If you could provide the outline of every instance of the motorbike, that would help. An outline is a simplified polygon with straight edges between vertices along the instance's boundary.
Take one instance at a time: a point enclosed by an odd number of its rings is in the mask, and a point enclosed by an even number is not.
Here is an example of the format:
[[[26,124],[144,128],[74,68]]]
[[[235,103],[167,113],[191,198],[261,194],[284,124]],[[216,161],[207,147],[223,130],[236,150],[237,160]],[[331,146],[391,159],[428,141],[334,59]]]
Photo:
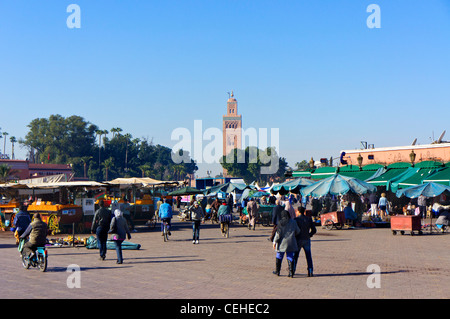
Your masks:
[[[22,264],[25,269],[29,269],[32,265],[32,267],[37,267],[40,271],[44,272],[47,270],[48,260],[48,253],[46,248],[44,247],[37,247],[36,251],[30,256],[25,255],[23,252],[23,246],[26,242],[26,240],[22,239],[19,244],[19,245],[18,249],[21,254]]]

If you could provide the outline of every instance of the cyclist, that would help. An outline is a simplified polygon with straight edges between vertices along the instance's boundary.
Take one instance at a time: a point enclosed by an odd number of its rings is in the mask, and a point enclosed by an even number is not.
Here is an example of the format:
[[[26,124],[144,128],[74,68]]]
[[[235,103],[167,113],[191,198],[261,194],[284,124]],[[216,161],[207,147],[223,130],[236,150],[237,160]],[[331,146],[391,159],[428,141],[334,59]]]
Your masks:
[[[159,217],[161,221],[161,229],[162,237],[164,234],[164,221],[167,225],[168,235],[171,235],[170,228],[171,230],[171,220],[173,216],[172,208],[167,199],[165,199],[163,204],[160,205],[159,210]]]
[[[47,242],[47,235],[48,227],[46,223],[42,221],[39,213],[34,213],[33,220],[22,234],[19,239],[25,239],[29,234],[29,241],[23,245],[22,255],[29,256],[30,260],[38,247],[46,246],[45,245]]]
[[[219,208],[217,213],[219,218],[221,230],[223,234],[225,230],[224,225],[225,223],[229,224],[231,221],[231,209],[229,205],[226,204],[228,203],[224,201]]]

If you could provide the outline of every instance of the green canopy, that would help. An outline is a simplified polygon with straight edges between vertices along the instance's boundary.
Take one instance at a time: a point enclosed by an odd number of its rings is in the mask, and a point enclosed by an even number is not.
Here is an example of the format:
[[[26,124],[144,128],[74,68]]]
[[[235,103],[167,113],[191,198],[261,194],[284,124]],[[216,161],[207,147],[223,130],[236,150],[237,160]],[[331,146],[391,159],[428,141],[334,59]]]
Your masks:
[[[333,176],[334,175],[336,174],[337,168],[335,167],[320,167],[315,170],[315,171],[311,173],[311,179],[318,180]]]
[[[187,186],[171,192],[167,194],[170,196],[177,196],[190,195],[201,194],[204,192],[202,191],[192,187],[189,187]]]
[[[410,163],[409,166],[403,165],[403,163],[396,163],[389,165],[384,173],[377,177],[366,180],[369,183],[375,186],[384,186],[388,188],[388,190],[392,181],[395,181],[400,178],[410,170],[413,173],[417,171],[417,169],[412,168]]]
[[[450,167],[445,167],[445,168],[427,177],[423,180],[423,183],[433,182],[445,185],[450,186]]]
[[[252,185],[247,185],[244,183],[236,183],[228,182],[223,184],[222,184],[208,188],[202,191],[205,195],[221,191],[222,192],[226,193],[230,193],[236,190],[242,191],[247,188],[254,189],[256,189],[256,187]]]
[[[406,178],[402,178],[401,180],[396,183],[393,184],[393,187],[397,186],[400,190],[400,188],[405,188],[413,186],[416,186],[423,183],[424,180],[430,176],[438,172],[438,169],[432,168],[419,168],[415,173],[411,175]]]
[[[444,164],[442,162],[434,161],[423,161],[415,164],[414,167],[421,168],[439,168],[444,167]]]
[[[295,171],[292,173],[292,177],[297,178],[302,177],[307,178],[311,178],[311,171]]]
[[[369,164],[364,166],[360,169],[356,166],[354,164],[352,169],[346,169],[346,167],[344,167],[340,168],[339,173],[340,174],[349,177],[357,178],[357,179],[365,181],[379,176],[386,171],[383,165],[379,164]]]
[[[297,193],[297,195],[300,191],[300,188],[303,187],[307,186],[315,182],[310,179],[304,178],[296,178],[296,179],[289,181],[276,185],[273,186],[271,190],[272,193],[279,193],[282,195],[284,195],[290,192]]]
[[[389,164],[387,167],[387,169],[406,169],[411,167],[412,166],[411,163],[405,162],[397,162],[395,163]]]

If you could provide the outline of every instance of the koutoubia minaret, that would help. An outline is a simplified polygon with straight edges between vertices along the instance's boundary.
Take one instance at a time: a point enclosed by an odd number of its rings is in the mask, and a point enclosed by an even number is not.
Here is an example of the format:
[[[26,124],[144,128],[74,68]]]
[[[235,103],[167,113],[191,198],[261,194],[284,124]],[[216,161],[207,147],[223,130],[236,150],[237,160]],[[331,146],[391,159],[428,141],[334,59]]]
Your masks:
[[[227,102],[227,111],[226,115],[223,115],[223,156],[228,155],[232,150],[236,148],[241,149],[242,145],[241,137],[242,135],[242,116],[238,114],[237,101],[234,96],[233,90]],[[223,176],[227,176],[226,170],[224,169]]]

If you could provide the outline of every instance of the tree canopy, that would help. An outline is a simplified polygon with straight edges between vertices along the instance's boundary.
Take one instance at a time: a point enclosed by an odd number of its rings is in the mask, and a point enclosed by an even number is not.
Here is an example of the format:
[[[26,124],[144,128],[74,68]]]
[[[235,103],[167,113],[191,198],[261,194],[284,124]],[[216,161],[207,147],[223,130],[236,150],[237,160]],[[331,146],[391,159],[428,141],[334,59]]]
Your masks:
[[[222,167],[227,170],[228,174],[235,177],[242,177],[247,184],[256,181],[260,184],[264,184],[268,182],[279,181],[285,181],[284,173],[288,165],[285,158],[279,157],[274,148],[269,147],[265,150],[261,150],[255,147],[248,147],[244,150],[238,149],[231,150],[228,156],[223,156],[221,163]]]
[[[175,164],[171,159],[172,149],[161,145],[155,145],[145,139],[134,138],[130,133],[122,134],[123,130],[117,126],[110,129],[112,137],[108,137],[109,131],[100,129],[97,125],[91,123],[79,116],[74,115],[66,118],[60,115],[52,115],[48,118],[39,118],[32,120],[28,126],[29,130],[25,138],[18,141],[28,149],[30,154],[29,159],[33,162],[39,163],[72,164],[75,176],[84,177],[98,181],[109,180],[119,177],[150,177],[165,180],[183,180],[187,174],[193,174],[198,168],[195,162],[191,159],[190,163]]]

